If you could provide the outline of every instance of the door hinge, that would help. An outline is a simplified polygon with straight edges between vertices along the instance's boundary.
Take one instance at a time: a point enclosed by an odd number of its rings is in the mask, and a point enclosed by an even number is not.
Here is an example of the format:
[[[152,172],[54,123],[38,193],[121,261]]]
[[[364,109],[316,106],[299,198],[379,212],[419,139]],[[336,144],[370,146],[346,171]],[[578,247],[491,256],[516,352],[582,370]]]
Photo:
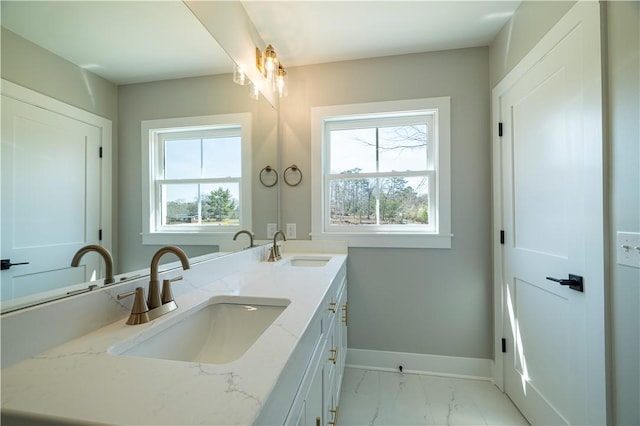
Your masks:
[[[99,229],[98,234],[98,240],[101,241],[102,241],[102,229]]]
[[[505,241],[505,234],[504,230],[501,230],[500,233],[500,244],[504,245]]]
[[[498,136],[501,137],[503,136],[503,124],[504,123],[500,122],[498,124]]]
[[[99,147],[99,158],[103,158],[103,147]]]
[[[501,349],[502,353],[506,353],[507,352],[506,349],[506,340],[507,339],[503,338],[501,340]]]

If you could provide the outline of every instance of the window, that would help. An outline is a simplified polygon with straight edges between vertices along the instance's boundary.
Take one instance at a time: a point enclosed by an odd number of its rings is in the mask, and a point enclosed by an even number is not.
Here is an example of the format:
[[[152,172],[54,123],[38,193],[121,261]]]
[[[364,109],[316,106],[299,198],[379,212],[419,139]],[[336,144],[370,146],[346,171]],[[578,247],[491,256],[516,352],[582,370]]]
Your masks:
[[[143,205],[148,208],[143,210],[143,243],[150,244],[180,243],[185,244],[215,244],[220,241],[213,238],[228,239],[230,234],[244,228],[251,228],[250,145],[250,114],[231,114],[203,117],[142,121],[144,170],[143,179]]]
[[[317,239],[348,239],[350,246],[391,247],[450,247],[450,200],[449,97],[312,108],[312,238]]]

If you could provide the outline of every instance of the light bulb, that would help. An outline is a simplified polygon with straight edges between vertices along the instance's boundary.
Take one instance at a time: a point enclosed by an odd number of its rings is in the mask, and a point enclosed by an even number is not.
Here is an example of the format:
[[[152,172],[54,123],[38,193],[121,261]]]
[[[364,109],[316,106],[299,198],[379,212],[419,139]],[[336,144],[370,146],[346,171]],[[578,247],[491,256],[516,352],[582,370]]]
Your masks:
[[[278,69],[278,64],[277,55],[273,47],[270,43],[265,50],[264,55],[264,64],[266,75],[267,80],[272,81],[274,80]]]
[[[279,66],[276,81],[276,88],[280,97],[286,97],[288,93],[288,79],[286,70],[280,64]]]
[[[250,83],[249,92],[249,96],[251,99],[258,100],[259,98],[260,93],[258,88],[254,83]]]
[[[243,68],[239,65],[234,65],[234,70],[233,79],[234,83],[238,84],[239,85],[245,85],[249,82]]]

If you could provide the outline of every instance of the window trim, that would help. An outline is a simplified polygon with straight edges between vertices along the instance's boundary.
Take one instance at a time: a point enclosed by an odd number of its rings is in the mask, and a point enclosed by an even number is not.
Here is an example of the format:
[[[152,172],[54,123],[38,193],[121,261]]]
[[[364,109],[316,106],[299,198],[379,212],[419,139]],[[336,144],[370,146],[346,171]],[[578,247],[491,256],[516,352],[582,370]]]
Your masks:
[[[144,245],[168,244],[203,245],[215,245],[229,240],[239,229],[250,229],[252,225],[251,158],[251,113],[238,113],[234,114],[222,114],[203,116],[148,120],[141,121],[142,173],[142,241]],[[196,131],[211,128],[223,128],[232,126],[239,126],[242,140],[241,152],[242,156],[242,179],[240,187],[240,198],[241,208],[239,225],[205,230],[201,227],[188,229],[184,227],[178,227],[172,230],[166,228],[158,229],[158,224],[156,204],[155,175],[158,165],[159,157],[157,153],[157,135],[178,130]]]
[[[317,107],[311,108],[311,189],[312,239],[321,240],[347,240],[350,247],[387,247],[410,248],[450,248],[452,236],[451,231],[451,209],[450,142],[451,136],[450,97],[428,98]],[[327,164],[327,148],[324,143],[325,135],[325,123],[347,116],[361,116],[365,117],[376,114],[409,113],[418,113],[426,111],[435,111],[434,134],[437,138],[436,151],[436,201],[437,205],[436,214],[437,232],[419,232],[409,229],[405,232],[363,231],[362,230],[347,232],[339,230],[328,230],[325,226],[325,172]]]

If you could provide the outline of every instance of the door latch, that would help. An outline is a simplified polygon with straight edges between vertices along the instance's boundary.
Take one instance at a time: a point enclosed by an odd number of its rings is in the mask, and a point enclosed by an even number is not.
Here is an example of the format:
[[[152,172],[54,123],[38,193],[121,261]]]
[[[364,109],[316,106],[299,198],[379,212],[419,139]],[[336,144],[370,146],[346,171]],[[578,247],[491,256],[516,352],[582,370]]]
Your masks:
[[[584,277],[572,274],[569,274],[569,279],[561,279],[550,277],[546,277],[547,280],[555,281],[564,286],[569,286],[570,289],[581,292],[584,292],[584,287],[583,278]]]
[[[2,259],[0,260],[1,264],[0,270],[7,270],[11,268],[11,266],[22,265],[29,264],[29,262],[11,263],[10,259]]]

